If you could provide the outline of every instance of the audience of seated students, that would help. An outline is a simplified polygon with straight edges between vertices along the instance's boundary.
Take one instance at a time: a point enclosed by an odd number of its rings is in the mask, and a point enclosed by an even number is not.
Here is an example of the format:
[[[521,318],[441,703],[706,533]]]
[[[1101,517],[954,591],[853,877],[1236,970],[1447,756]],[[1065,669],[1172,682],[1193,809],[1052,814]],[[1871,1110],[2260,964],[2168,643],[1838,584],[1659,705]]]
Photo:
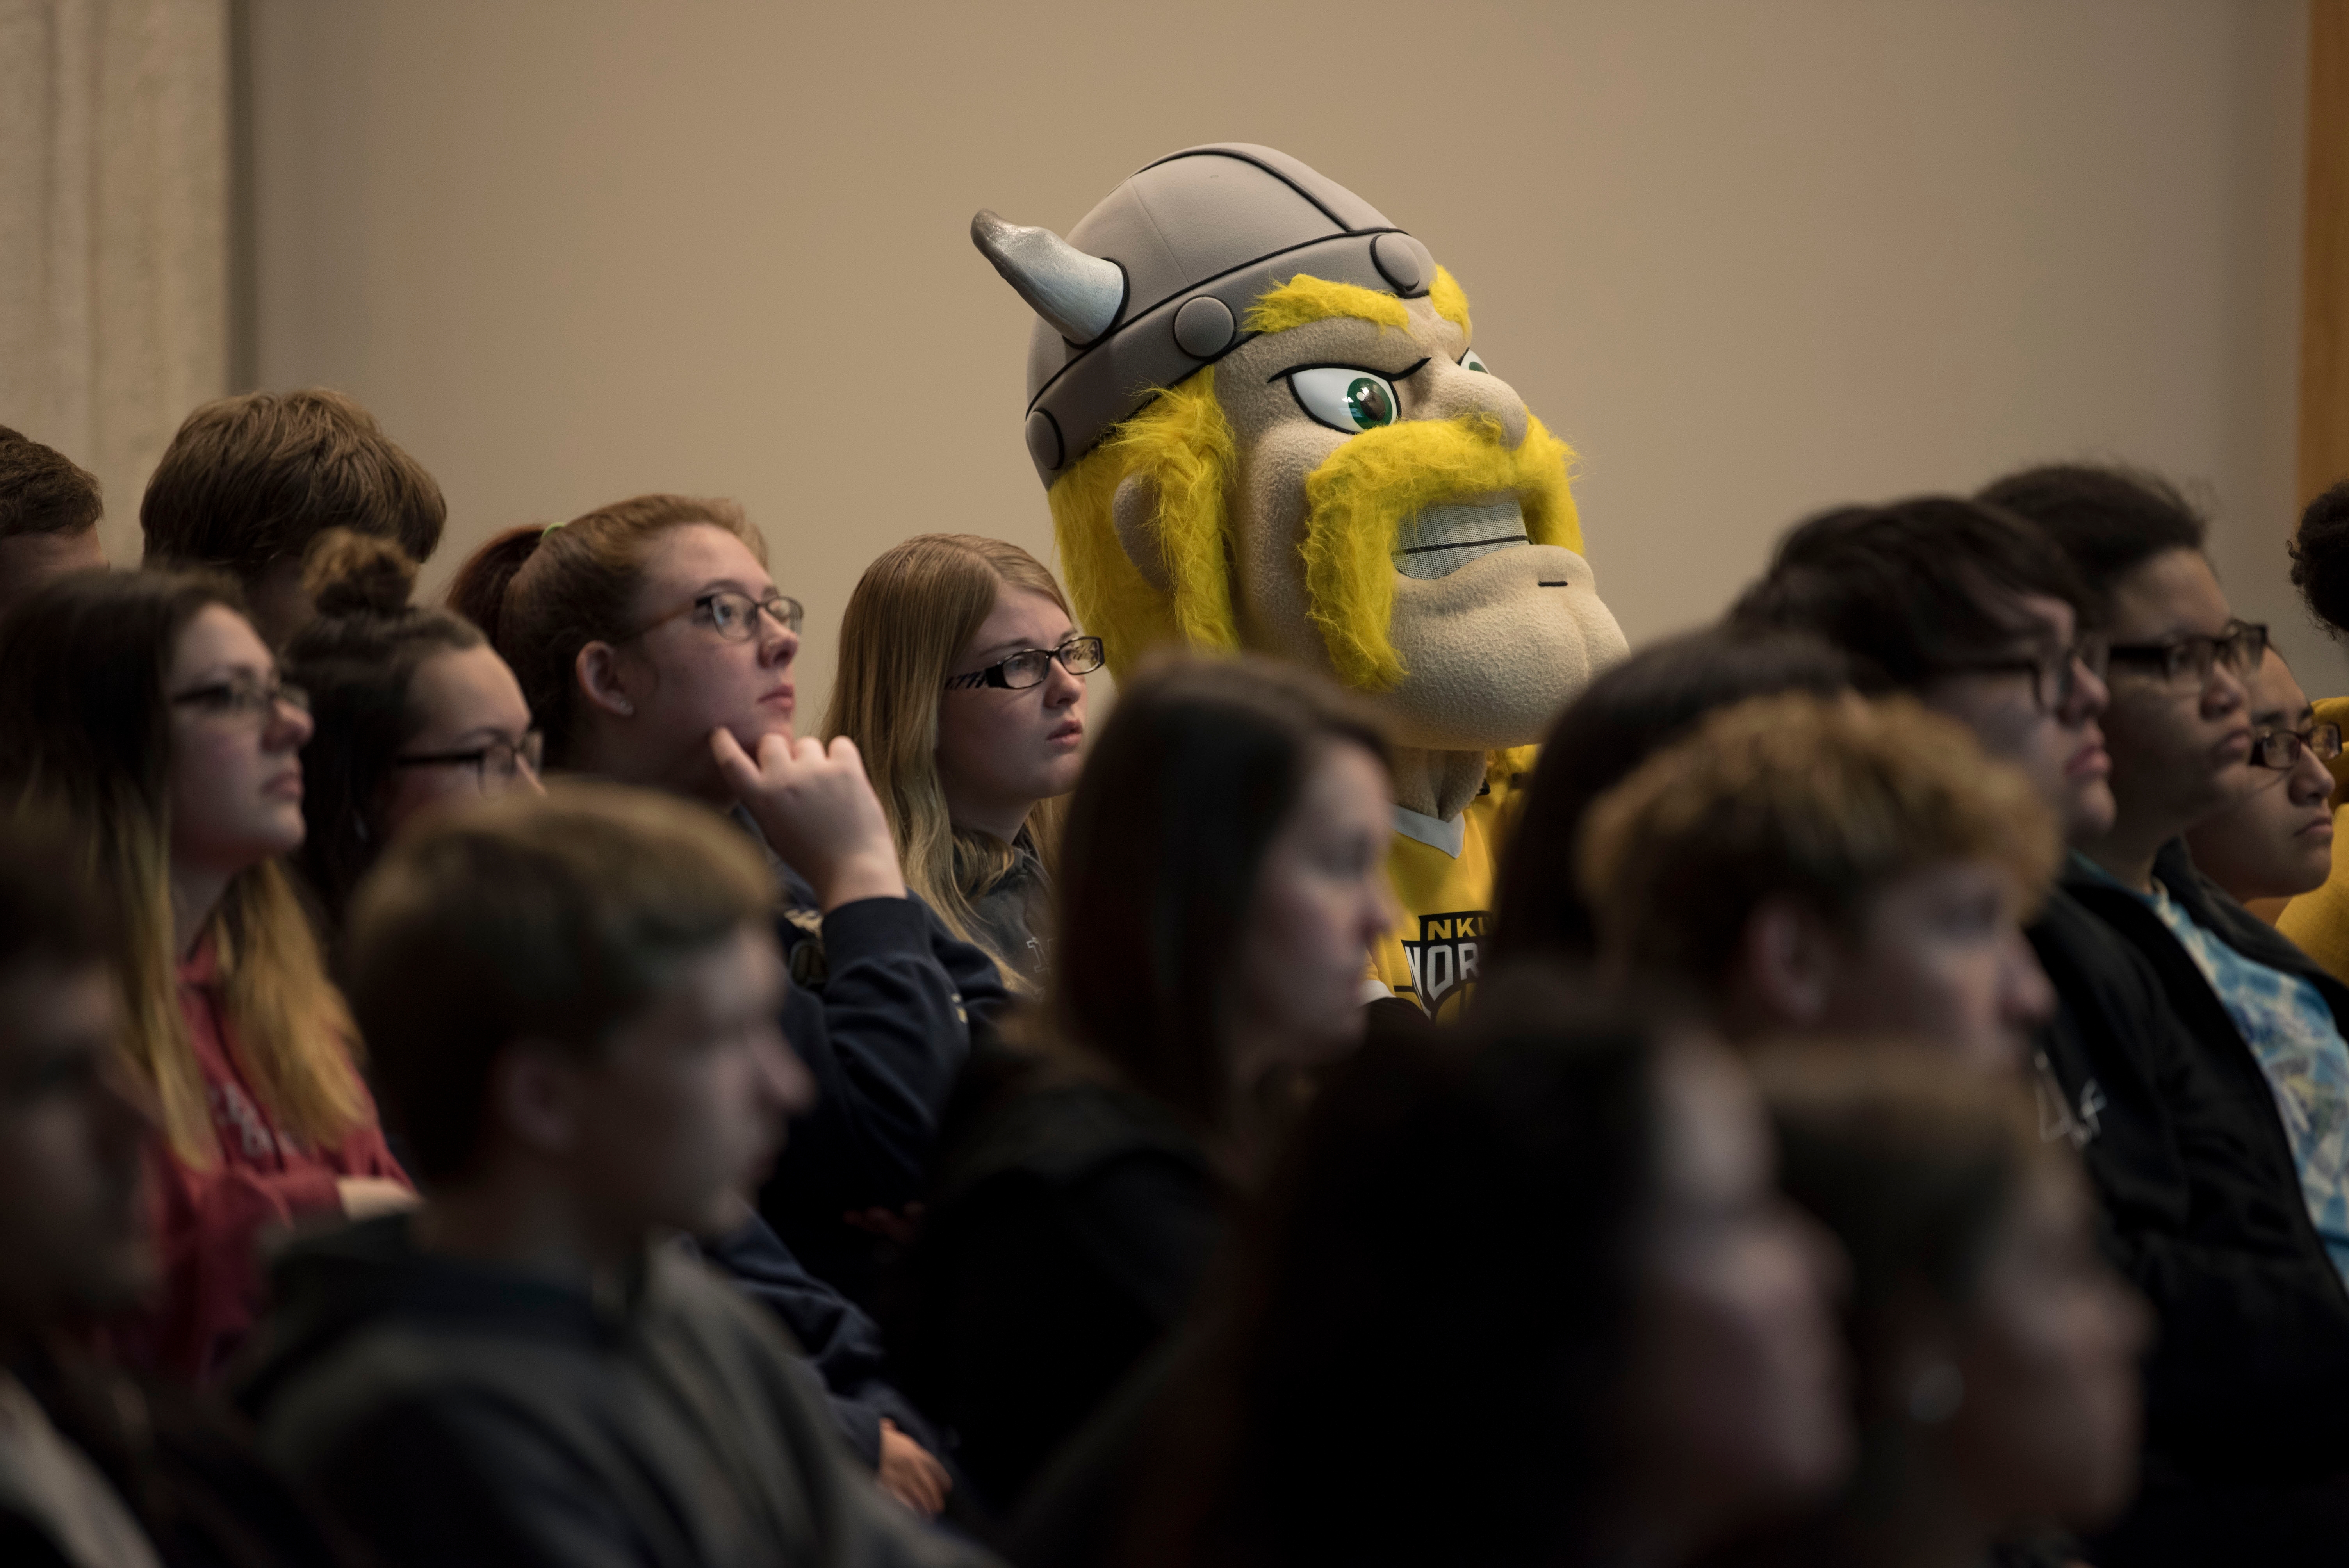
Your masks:
[[[450,613],[410,604],[417,567],[394,541],[336,528],[320,535],[308,554],[302,589],[316,612],[282,651],[285,676],[307,693],[314,732],[305,748],[303,807],[306,829],[296,860],[329,931],[338,933],[351,892],[382,851],[412,820],[435,806],[522,789],[539,790],[540,739],[513,674],[477,628]]]
[[[10,428],[0,426],[0,613],[54,578],[78,571],[103,570],[108,563],[96,528],[104,511],[98,480],[60,453]]]
[[[1050,964],[1051,874],[1062,798],[1075,788],[1085,734],[1086,676],[1103,663],[1101,639],[1078,635],[1062,590],[1041,562],[1017,545],[969,534],[923,534],[884,552],[861,577],[843,615],[839,661],[824,733],[854,742],[888,820],[908,885],[939,913],[953,932],[984,947],[1025,992],[1040,989]]]
[[[1727,625],[1690,633],[1640,649],[1601,674],[1559,715],[1547,734],[1498,875],[1495,922],[1487,946],[1486,967],[1533,959],[1583,965],[1597,955],[1596,925],[1577,885],[1577,854],[1588,806],[1655,751],[1715,709],[1757,696],[1798,690],[1826,696],[1851,688],[1849,661],[1830,645],[1810,635]]]
[[[117,960],[128,997],[123,1047],[160,1119],[156,1169],[164,1284],[159,1305],[120,1332],[135,1363],[198,1381],[216,1377],[263,1304],[254,1246],[264,1228],[307,1216],[365,1213],[410,1198],[350,1052],[359,1042],[279,858],[303,841],[301,747],[311,733],[300,690],[282,685],[272,655],[237,608],[233,585],[209,576],[143,573],[80,574],[52,583],[0,620],[0,798],[12,813],[50,819],[88,846],[81,872],[118,912]]]
[[[1819,1516],[1723,1554],[1721,1563],[1810,1568],[1936,1568],[1988,1563],[1994,1542],[2030,1542],[2044,1560],[2073,1562],[2077,1551],[2061,1533],[2106,1524],[2132,1497],[2139,1455],[2138,1355],[2149,1338],[2150,1314],[2095,1251],[2095,1207],[2070,1149],[2041,1137],[2032,1100],[2017,1086],[1982,1078],[1927,1052],[1875,1043],[1764,1052],[1755,1063],[1779,1137],[1783,1190],[1835,1233],[1851,1266],[1847,1314],[1859,1460],[1841,1497]]]
[[[814,1087],[776,1026],[787,975],[771,927],[774,882],[755,844],[709,811],[653,792],[582,782],[435,817],[393,843],[353,904],[346,942],[354,1011],[375,1048],[384,1094],[426,1183],[425,1206],[295,1245],[276,1265],[276,1310],[239,1390],[271,1458],[312,1487],[386,1565],[790,1563],[925,1564],[977,1561],[977,1553],[926,1531],[854,1465],[770,1318],[662,1237],[727,1226]]]
[[[304,584],[318,611],[285,650],[288,675],[309,692],[316,731],[305,749],[308,830],[299,858],[330,930],[339,933],[351,892],[386,847],[430,810],[516,791],[541,792],[538,735],[512,673],[475,627],[448,611],[410,605],[416,566],[389,540],[331,530],[311,551]],[[724,1232],[698,1238],[701,1253],[782,1319],[823,1380],[852,1446],[878,1470],[885,1487],[934,1514],[950,1483],[930,1450],[942,1443],[889,1382],[879,1328],[866,1314],[806,1270],[756,1213],[746,1213]]]
[[[391,539],[413,560],[426,561],[438,546],[446,518],[446,503],[433,477],[385,435],[373,415],[340,392],[314,388],[283,394],[252,393],[202,405],[181,425],[151,476],[140,510],[146,568],[211,569],[226,573],[240,583],[253,624],[272,647],[282,647],[313,611],[302,586],[305,554],[316,535],[336,525]]]
[[[882,1230],[923,1188],[939,1119],[968,1052],[972,1027],[988,1025],[1008,997],[991,959],[954,934],[905,885],[885,815],[852,743],[793,738],[793,668],[802,610],[768,575],[765,540],[731,502],[654,494],[616,503],[552,527],[515,529],[492,540],[465,564],[451,588],[450,605],[482,629],[513,670],[544,738],[549,767],[659,789],[730,810],[769,846],[783,888],[777,928],[794,977],[782,1026],[822,1091],[760,1199],[761,1212],[806,1266],[860,1302],[871,1302]]]
[[[1715,712],[1589,806],[1581,843],[1582,892],[1598,922],[1602,965],[1614,973],[1694,992],[1710,1002],[1717,1026],[1735,1040],[1794,1030],[1917,1036],[1987,1075],[2023,1076],[2032,1032],[2052,1011],[2053,996],[2019,924],[2054,873],[2058,850],[2051,816],[2020,772],[1989,761],[1963,727],[1906,700],[1786,693]]]
[[[156,1564],[336,1565],[351,1561],[309,1507],[261,1462],[239,1424],[205,1398],[127,1376],[76,1343],[82,1324],[137,1305],[156,1284],[158,1270],[142,1191],[141,1154],[150,1124],[124,1072],[119,1040],[126,1023],[109,919],[74,858],[32,822],[0,820],[0,1560],[25,1568],[155,1568]]]
[[[1332,689],[1283,666],[1245,661],[1174,664],[1133,681],[1097,740],[1068,813],[1055,967],[1027,1050],[983,1061],[944,1142],[914,1267],[916,1298],[892,1341],[907,1362],[909,1391],[961,1438],[958,1456],[990,1511],[1008,1517],[1044,1462],[1181,1316],[1225,1228],[1227,1203],[1257,1185],[1298,1098],[1301,1074],[1348,1053],[1361,1038],[1364,954],[1392,920],[1383,865],[1392,804],[1383,738]]]
[[[2340,1032],[2349,990],[2196,870],[2181,835],[2244,794],[2252,731],[2248,686],[2263,662],[2265,629],[2236,619],[2202,550],[2204,522],[2176,490],[2150,475],[2063,465],[2023,471],[1992,484],[1983,497],[2045,528],[2099,593],[2098,613],[2111,646],[2111,703],[2106,717],[2116,811],[2112,829],[2084,842],[2064,882],[2073,897],[2146,960],[2185,1037],[2184,1067],[2157,1062],[2164,1099],[2179,1111],[2178,1145],[2221,1167],[2194,1202],[2188,1242],[2228,1252],[2179,1253],[2181,1313],[2148,1281],[2165,1324],[2148,1385],[2152,1452],[2138,1508],[2098,1548],[2114,1563],[2299,1560],[2349,1528],[2349,1048]]]
[[[2332,871],[2333,828],[2330,800],[2334,780],[2328,765],[2341,757],[2343,738],[2337,726],[2321,721],[2281,654],[2271,645],[2250,686],[2252,745],[2243,765],[2248,773],[2248,793],[2188,831],[2185,839],[2198,869],[2240,904],[2279,903],[2323,886]]]
[[[1739,1531],[1818,1501],[1840,1483],[1853,1447],[1832,1305],[1844,1271],[1831,1246],[1775,1191],[1770,1135],[1752,1081],[1713,1037],[1640,1009],[1594,1003],[1588,986],[1552,971],[1497,973],[1454,1040],[1382,1039],[1339,1077],[1308,1115],[1213,1304],[1195,1366],[1177,1381],[1137,1453],[1134,1506],[1112,1561],[1128,1564],[1676,1564]]]
[[[2305,508],[2291,546],[2291,579],[2314,619],[2338,642],[2349,627],[2349,480],[2341,481],[2319,496]],[[2324,886],[2294,898],[2277,919],[2278,928],[2336,977],[2349,982],[2349,855],[2337,860]],[[2314,705],[2313,721],[2349,733],[2349,696],[2319,696]],[[2333,802],[2340,800],[2343,778],[2349,778],[2349,761],[2336,756],[2328,764],[2334,776]]]

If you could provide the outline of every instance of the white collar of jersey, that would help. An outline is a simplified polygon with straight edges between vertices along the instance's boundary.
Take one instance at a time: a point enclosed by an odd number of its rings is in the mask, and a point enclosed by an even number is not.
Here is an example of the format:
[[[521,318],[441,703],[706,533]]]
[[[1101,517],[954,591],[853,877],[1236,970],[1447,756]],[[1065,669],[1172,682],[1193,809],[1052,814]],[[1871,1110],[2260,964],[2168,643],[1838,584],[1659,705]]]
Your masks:
[[[1424,814],[1397,805],[1392,808],[1395,829],[1402,835],[1440,851],[1455,860],[1461,855],[1464,843],[1464,814],[1456,815],[1447,820]]]

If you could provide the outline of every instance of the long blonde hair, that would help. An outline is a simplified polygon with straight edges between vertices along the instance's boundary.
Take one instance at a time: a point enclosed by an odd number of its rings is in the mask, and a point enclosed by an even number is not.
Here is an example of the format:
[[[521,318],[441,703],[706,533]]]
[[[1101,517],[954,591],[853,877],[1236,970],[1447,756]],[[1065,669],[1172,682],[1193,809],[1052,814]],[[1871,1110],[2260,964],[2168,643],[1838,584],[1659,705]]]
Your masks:
[[[170,890],[170,707],[164,686],[179,634],[208,605],[239,608],[233,588],[210,576],[142,573],[88,574],[56,584],[17,606],[0,625],[0,810],[44,824],[77,847],[91,882],[112,904],[127,1009],[121,1041],[133,1068],[153,1092],[163,1131],[179,1160],[207,1168],[220,1151],[204,1083],[181,1006]],[[251,867],[232,880],[208,923],[243,1068],[267,1110],[289,1133],[330,1148],[368,1120],[367,1099],[353,1062],[358,1037],[342,996],[328,978],[311,925],[285,872],[274,860]]]
[[[936,766],[939,703],[955,663],[993,611],[1005,586],[1040,593],[1069,614],[1068,601],[1050,571],[1027,551],[1006,542],[967,534],[926,534],[885,551],[866,570],[850,596],[843,617],[838,669],[823,728],[826,739],[844,735],[856,744],[888,820],[908,885],[934,907],[957,936],[988,946],[975,928],[973,902],[1013,867],[1017,852],[989,833],[954,827]],[[1031,809],[1025,827],[1049,869],[1057,854],[1062,799],[1050,799]],[[992,954],[1007,975],[1006,954]]]

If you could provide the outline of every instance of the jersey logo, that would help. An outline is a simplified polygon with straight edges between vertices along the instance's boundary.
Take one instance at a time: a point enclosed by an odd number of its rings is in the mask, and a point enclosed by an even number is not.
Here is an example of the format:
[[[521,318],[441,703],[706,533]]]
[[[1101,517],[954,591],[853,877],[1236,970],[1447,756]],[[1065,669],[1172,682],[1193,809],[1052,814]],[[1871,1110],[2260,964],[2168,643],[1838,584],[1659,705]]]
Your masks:
[[[1478,977],[1479,954],[1489,915],[1485,910],[1420,915],[1420,940],[1402,939],[1415,998],[1426,1016],[1433,1019],[1446,996],[1475,983]]]

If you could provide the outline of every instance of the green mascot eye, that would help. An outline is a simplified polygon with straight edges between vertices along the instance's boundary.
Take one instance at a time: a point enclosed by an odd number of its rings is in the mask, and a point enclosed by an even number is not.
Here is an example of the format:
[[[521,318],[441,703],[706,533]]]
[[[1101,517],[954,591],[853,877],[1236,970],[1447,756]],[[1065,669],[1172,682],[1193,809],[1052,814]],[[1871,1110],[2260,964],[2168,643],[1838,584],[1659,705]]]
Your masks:
[[[1400,416],[1400,399],[1388,377],[1357,367],[1338,366],[1301,368],[1288,377],[1292,393],[1302,409],[1318,421],[1348,435],[1392,425]]]
[[[1472,347],[1464,351],[1458,363],[1464,369],[1475,372],[1490,374],[1489,368]]]

